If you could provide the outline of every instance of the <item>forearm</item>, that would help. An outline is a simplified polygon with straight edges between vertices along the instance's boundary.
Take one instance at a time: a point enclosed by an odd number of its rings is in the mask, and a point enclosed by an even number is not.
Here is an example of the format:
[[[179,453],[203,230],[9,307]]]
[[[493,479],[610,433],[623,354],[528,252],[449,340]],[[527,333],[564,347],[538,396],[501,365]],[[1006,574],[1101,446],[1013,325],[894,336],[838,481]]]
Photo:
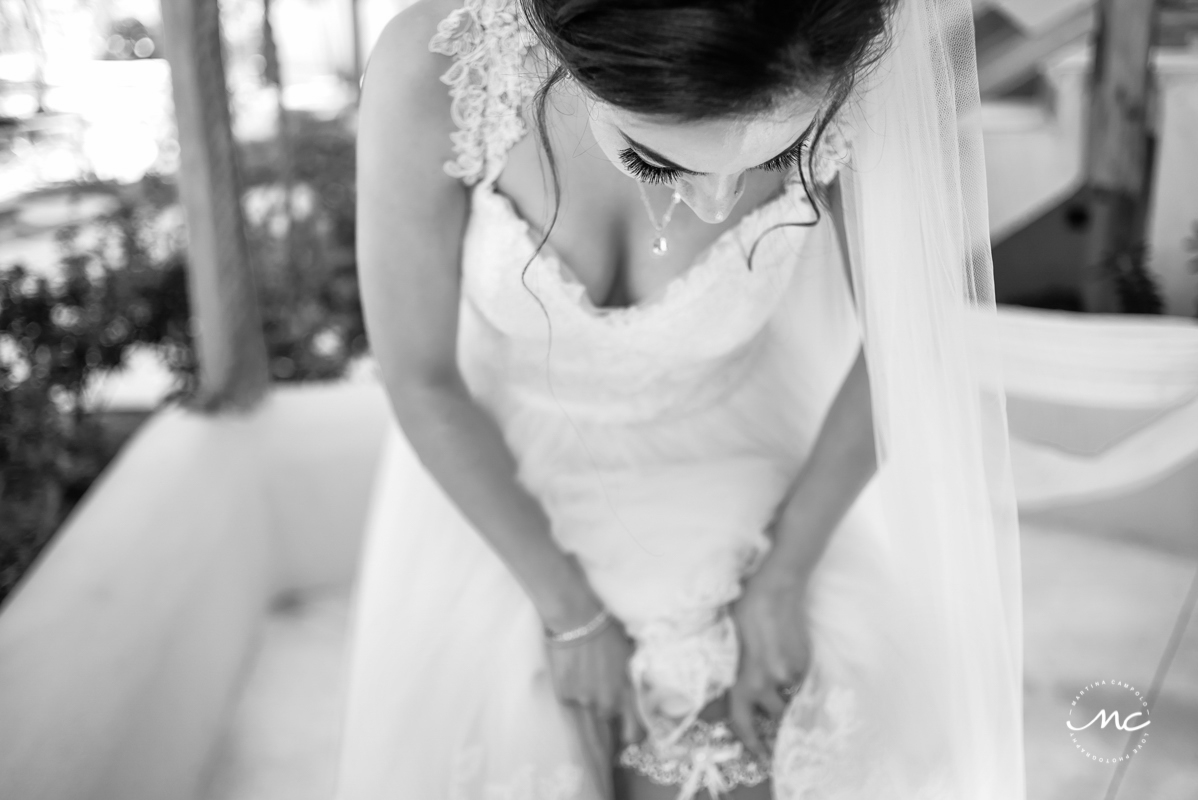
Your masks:
[[[441,17],[418,3],[387,26],[373,52],[359,107],[356,163],[370,167],[358,171],[356,249],[364,322],[395,417],[420,461],[451,502],[500,557],[534,603],[546,623],[559,628],[584,623],[600,608],[577,566],[551,539],[549,522],[539,503],[518,483],[516,462],[493,418],[472,398],[457,369],[459,314],[462,296],[462,250],[469,218],[470,194],[465,184],[442,169],[452,150],[451,135],[457,129],[441,78],[446,68],[441,56],[430,53],[427,44]],[[421,535],[438,536],[442,532],[430,529]]]
[[[819,561],[833,532],[874,474],[877,468],[867,368],[863,351],[859,350],[857,357],[829,410],[810,453],[777,516],[774,544],[762,569],[776,576],[805,583]]]
[[[572,628],[594,615],[599,606],[575,561],[558,547],[550,536],[550,523],[541,505],[516,479],[517,464],[495,421],[475,402],[459,378],[435,382],[405,382],[390,390],[397,418],[418,457],[454,503],[502,559],[530,597],[544,621],[554,629]]]

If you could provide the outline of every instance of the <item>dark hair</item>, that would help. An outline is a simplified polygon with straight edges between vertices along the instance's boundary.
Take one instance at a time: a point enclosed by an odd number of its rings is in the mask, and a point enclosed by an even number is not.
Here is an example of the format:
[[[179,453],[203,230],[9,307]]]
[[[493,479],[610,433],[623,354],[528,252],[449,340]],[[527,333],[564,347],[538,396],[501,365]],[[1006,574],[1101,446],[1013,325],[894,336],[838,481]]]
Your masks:
[[[798,93],[823,94],[825,99],[807,145],[809,175],[814,173],[815,149],[824,131],[851,94],[859,75],[875,62],[885,47],[887,21],[895,0],[520,0],[529,23],[558,64],[533,98],[538,138],[548,157],[555,195],[560,195],[559,177],[548,134],[545,111],[549,91],[568,75],[596,97],[626,111],[680,123],[769,112]],[[810,200],[812,187],[800,164],[799,174]],[[557,204],[544,238],[557,219]]]

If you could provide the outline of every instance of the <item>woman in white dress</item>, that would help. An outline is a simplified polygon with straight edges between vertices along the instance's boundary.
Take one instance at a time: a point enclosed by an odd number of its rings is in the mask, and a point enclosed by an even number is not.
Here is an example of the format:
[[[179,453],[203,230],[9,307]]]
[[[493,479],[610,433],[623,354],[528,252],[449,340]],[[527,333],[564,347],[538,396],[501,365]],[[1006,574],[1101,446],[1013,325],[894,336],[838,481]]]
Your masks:
[[[423,0],[394,19],[375,48],[364,84],[359,131],[359,255],[366,324],[394,413],[376,483],[357,591],[337,800],[654,797],[1023,799],[1017,543],[1009,498],[1001,393],[984,385],[963,309],[986,310],[989,262],[978,220],[977,163],[955,125],[976,95],[976,77],[958,66],[969,4],[953,0],[452,0]]]

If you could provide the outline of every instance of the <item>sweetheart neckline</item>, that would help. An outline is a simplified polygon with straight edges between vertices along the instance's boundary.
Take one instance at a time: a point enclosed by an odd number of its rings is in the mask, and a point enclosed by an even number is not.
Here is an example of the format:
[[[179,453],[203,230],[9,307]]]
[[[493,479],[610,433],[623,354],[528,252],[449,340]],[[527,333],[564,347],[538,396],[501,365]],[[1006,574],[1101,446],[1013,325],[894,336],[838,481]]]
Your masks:
[[[715,239],[699,252],[688,267],[673,277],[649,299],[628,305],[609,307],[595,304],[585,286],[565,259],[546,242],[541,251],[533,256],[533,262],[543,262],[557,268],[548,271],[555,286],[566,294],[570,306],[576,308],[586,317],[599,323],[623,323],[663,313],[686,288],[696,284],[697,277],[712,271],[721,262],[713,256],[743,230],[748,222],[758,219],[790,197],[795,187],[802,187],[801,182],[787,180],[782,190],[744,214],[735,224],[720,232]],[[540,240],[534,234],[534,227],[519,211],[514,202],[491,182],[484,181],[477,183],[472,194],[477,198],[478,194],[494,199],[512,223],[520,228],[522,241],[534,252]],[[801,197],[804,205],[810,205],[803,193]]]

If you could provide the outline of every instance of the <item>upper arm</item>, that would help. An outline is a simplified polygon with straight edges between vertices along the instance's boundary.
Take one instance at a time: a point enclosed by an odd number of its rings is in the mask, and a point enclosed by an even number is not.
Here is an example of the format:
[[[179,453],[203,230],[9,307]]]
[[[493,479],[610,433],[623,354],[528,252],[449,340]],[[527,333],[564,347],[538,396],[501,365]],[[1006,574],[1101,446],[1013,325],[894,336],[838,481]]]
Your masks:
[[[454,130],[447,87],[438,79],[450,62],[428,50],[428,43],[447,8],[443,1],[426,0],[402,12],[387,25],[371,56],[363,82],[357,133],[357,259],[364,318],[372,349],[389,389],[419,380],[437,380],[456,375],[456,337],[460,283],[460,251],[469,200],[464,185],[444,172],[443,163],[452,157],[450,133]]]

